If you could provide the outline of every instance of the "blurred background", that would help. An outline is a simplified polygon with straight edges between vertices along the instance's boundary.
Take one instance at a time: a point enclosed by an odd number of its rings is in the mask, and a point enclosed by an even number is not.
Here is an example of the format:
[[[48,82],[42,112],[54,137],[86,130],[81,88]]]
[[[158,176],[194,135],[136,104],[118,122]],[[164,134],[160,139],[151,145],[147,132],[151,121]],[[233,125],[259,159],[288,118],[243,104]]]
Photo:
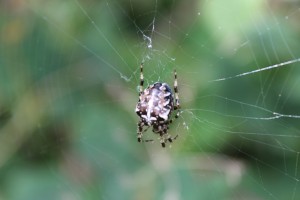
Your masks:
[[[296,200],[300,198],[300,129],[299,125],[300,111],[300,25],[300,1],[268,0],[247,0],[243,1],[199,0],[186,1],[168,0],[139,1],[135,0],[64,0],[1,0],[0,6],[0,200],[60,199],[65,200],[94,199],[162,199],[166,200],[189,199],[241,199],[245,200],[286,199]],[[138,118],[134,111],[138,99],[139,65],[144,62],[145,86],[160,80],[173,86],[173,68],[178,72],[179,93],[182,110],[180,117],[169,128],[170,135],[180,135],[173,144],[162,150],[158,137],[150,131],[144,134],[144,139],[154,139],[153,143],[138,143],[136,136]],[[273,70],[255,71],[273,65]],[[244,76],[229,78],[246,72],[253,72]]]

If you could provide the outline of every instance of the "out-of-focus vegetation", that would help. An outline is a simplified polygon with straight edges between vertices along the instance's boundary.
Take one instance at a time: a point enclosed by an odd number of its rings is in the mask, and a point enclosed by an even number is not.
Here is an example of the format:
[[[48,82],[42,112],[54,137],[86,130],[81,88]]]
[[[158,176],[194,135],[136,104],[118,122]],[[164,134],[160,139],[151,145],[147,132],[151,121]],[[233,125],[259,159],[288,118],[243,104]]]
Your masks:
[[[0,3],[0,199],[26,200],[43,199],[145,199],[300,199],[299,171],[300,161],[299,118],[290,118],[267,120],[273,112],[300,115],[299,94],[299,63],[222,82],[209,82],[211,80],[242,73],[300,57],[299,11],[300,5],[295,2],[265,1],[259,0],[235,1],[139,1],[53,0],[49,1],[27,0],[5,0]],[[136,140],[136,124],[138,119],[133,109],[138,98],[136,87],[139,83],[139,63],[145,62],[145,84],[160,80],[172,84],[173,78],[172,71],[175,67],[178,72],[181,103],[183,112],[181,117],[171,125],[170,133],[180,135],[171,148],[162,149],[158,140],[151,144],[139,144]],[[144,136],[157,138],[149,131]]]

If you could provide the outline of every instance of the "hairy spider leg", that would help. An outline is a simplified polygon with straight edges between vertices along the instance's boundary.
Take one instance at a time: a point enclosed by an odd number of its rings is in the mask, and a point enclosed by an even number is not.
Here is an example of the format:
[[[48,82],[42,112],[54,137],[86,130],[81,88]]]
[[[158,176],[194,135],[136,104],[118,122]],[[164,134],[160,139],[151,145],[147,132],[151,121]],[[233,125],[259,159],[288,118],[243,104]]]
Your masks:
[[[175,101],[174,110],[177,110],[177,112],[175,116],[171,119],[169,120],[169,124],[170,124],[175,120],[173,119],[177,119],[180,115],[181,111],[180,110],[179,95],[178,89],[177,76],[176,70],[174,70],[174,87],[175,97]],[[176,135],[175,137],[177,137]]]
[[[178,89],[177,74],[176,70],[174,70],[174,85],[175,101],[174,110],[177,110],[177,112],[175,116],[171,119],[169,120],[169,124],[171,124],[174,120],[178,118],[181,112],[180,110],[179,95]],[[176,140],[178,136],[178,134],[174,137],[172,138],[170,134],[166,134],[166,139],[164,139],[163,143],[162,140],[163,140],[161,137],[161,142],[163,147],[165,147],[164,142],[169,141],[171,143],[174,141],[172,140]]]
[[[139,94],[141,95],[143,91],[144,79],[143,71],[143,67],[144,63],[141,63],[140,66],[140,83]]]
[[[148,130],[149,126],[147,126],[147,128],[143,130],[144,125],[145,126],[144,122],[140,121],[138,124],[138,142],[150,142],[154,141],[152,139],[148,140],[142,140],[142,134]],[[144,63],[142,62],[140,65],[140,83],[139,94],[141,95],[143,92],[144,79],[143,72],[143,67]]]
[[[174,110],[176,110],[180,108],[179,97],[178,86],[177,77],[177,73],[175,69],[174,71],[174,87],[175,97],[175,101]]]
[[[179,116],[181,112],[180,110],[179,95],[178,85],[177,78],[177,73],[175,69],[174,71],[174,87],[175,97],[175,101],[174,110],[177,110],[177,112],[174,118],[170,119],[169,122],[170,123],[172,123],[175,118],[176,120]]]
[[[166,133],[164,134],[165,138],[164,140],[165,142],[168,141],[171,143],[178,138],[178,134],[176,134],[173,138],[170,134]],[[173,120],[178,118],[180,114],[180,111],[178,111],[174,118],[170,119],[168,125],[172,123],[173,121]]]
[[[142,138],[142,134],[148,130],[149,128],[149,126],[148,126],[143,130],[144,125],[145,127],[145,123],[141,121],[139,122],[138,123],[138,134],[137,139],[138,137],[138,142],[150,142],[154,141],[152,139],[144,140]]]
[[[161,140],[160,141],[163,148],[164,148],[167,141],[169,141],[171,143],[178,138],[178,133],[174,138],[173,136],[172,138],[170,134],[164,134],[162,135],[161,136]]]

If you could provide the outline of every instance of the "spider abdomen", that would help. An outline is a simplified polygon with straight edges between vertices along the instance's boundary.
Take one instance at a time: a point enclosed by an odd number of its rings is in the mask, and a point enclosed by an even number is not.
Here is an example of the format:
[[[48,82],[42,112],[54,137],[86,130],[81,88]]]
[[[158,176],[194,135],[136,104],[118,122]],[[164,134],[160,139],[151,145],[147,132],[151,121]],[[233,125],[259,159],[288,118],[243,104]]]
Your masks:
[[[140,96],[139,101],[136,106],[136,112],[143,120],[146,124],[150,125],[154,124],[158,124],[159,122],[163,122],[168,120],[173,108],[173,94],[171,88],[165,83],[157,82],[148,87],[142,92]]]

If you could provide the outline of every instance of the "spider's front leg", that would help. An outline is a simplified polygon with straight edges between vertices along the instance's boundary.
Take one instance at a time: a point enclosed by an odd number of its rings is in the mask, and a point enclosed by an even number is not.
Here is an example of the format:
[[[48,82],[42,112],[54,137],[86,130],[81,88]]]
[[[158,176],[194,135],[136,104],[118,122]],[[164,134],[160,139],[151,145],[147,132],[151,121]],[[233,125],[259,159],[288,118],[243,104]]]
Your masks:
[[[174,72],[174,87],[175,97],[175,101],[174,110],[180,109],[179,97],[178,84],[177,77],[177,73],[175,69]]]
[[[181,112],[180,109],[179,95],[178,84],[177,77],[177,73],[175,69],[174,72],[174,86],[175,98],[173,110],[178,112],[176,114],[172,119],[169,120],[169,124],[170,124],[175,120],[173,119],[177,119],[179,116]]]
[[[143,92],[144,79],[143,70],[143,63],[141,63],[140,66],[140,81],[139,94],[140,96]]]

